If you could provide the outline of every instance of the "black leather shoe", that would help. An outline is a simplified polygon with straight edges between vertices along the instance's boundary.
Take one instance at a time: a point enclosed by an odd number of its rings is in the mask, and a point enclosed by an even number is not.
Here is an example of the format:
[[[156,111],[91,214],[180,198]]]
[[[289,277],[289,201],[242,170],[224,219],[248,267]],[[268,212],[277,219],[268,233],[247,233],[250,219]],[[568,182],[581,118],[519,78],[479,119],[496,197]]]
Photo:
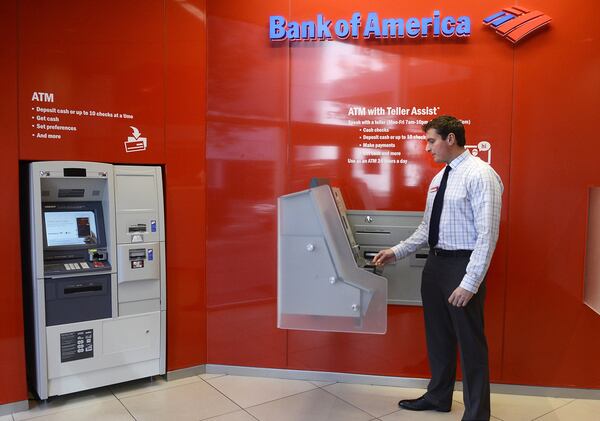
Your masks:
[[[450,412],[451,408],[440,407],[434,404],[429,401],[423,396],[417,399],[402,400],[398,402],[400,407],[407,410],[416,411],[434,410],[440,412]]]

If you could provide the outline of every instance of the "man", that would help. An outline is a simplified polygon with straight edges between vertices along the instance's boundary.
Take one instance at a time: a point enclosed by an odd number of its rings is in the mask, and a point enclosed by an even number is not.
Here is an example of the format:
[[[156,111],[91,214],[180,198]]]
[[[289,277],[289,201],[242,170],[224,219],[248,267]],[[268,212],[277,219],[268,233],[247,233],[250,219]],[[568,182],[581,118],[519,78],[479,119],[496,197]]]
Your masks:
[[[465,130],[460,120],[450,116],[439,116],[423,126],[427,141],[426,151],[431,153],[435,162],[444,162],[447,166],[434,177],[429,187],[423,220],[414,233],[406,240],[391,248],[380,251],[373,259],[373,264],[380,265],[405,257],[429,243],[430,251],[423,271],[421,288],[429,363],[432,376],[426,392],[421,398],[400,401],[399,406],[408,410],[434,410],[444,412],[450,411],[456,374],[456,346],[459,346],[463,377],[465,412],[462,420],[490,420],[490,402],[488,352],[484,330],[483,309],[485,293],[485,277],[498,237],[503,185],[497,173],[488,165],[465,150]]]

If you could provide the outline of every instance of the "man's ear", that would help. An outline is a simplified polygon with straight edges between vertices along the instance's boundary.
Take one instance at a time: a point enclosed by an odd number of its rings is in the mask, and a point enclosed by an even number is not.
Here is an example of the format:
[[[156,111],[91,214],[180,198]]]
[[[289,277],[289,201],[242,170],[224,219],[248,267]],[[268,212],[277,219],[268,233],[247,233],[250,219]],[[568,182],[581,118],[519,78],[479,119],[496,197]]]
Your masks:
[[[446,140],[448,141],[449,145],[453,145],[456,144],[456,138],[454,133],[449,133]]]

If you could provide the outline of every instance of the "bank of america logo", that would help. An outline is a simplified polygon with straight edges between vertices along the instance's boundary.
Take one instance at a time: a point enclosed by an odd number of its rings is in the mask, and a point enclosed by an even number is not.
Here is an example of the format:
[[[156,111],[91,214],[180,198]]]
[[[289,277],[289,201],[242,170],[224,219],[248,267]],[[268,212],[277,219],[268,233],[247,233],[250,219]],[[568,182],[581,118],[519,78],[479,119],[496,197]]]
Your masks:
[[[513,6],[502,10],[494,14],[489,16],[483,20],[484,24],[496,30],[497,33],[507,39],[512,43],[516,43],[532,33],[546,26],[552,19],[541,11],[532,11],[520,6]]]

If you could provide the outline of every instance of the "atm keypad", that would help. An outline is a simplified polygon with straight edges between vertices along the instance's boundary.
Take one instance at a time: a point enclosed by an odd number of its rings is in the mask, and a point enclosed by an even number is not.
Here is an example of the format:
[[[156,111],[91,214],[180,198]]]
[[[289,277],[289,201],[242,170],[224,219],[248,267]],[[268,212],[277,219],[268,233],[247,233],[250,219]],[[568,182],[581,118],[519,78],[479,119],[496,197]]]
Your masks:
[[[69,271],[74,270],[85,270],[90,269],[90,265],[86,262],[77,262],[73,263],[64,263],[63,265],[65,270]],[[98,267],[104,267],[104,265],[100,262],[93,262],[93,266],[97,268]],[[101,264],[96,264],[96,263],[100,263]]]

